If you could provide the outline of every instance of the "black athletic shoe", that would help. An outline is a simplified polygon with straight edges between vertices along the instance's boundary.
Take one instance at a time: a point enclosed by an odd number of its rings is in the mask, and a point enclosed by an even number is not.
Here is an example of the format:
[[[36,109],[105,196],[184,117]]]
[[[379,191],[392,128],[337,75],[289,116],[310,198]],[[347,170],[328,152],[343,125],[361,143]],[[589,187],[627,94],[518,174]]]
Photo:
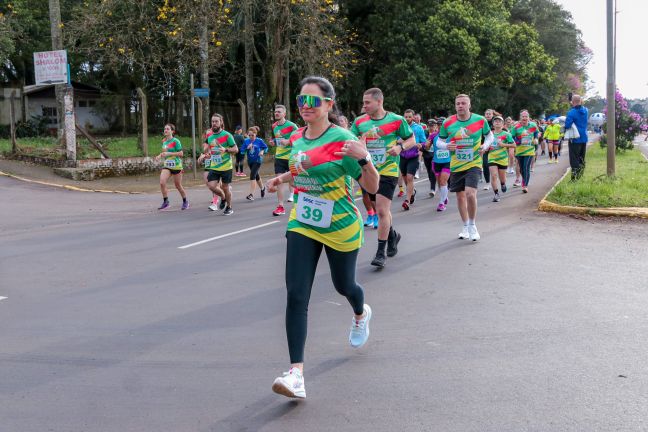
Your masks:
[[[501,187],[502,192],[505,193],[507,192],[507,186],[506,184],[502,184]]]
[[[386,259],[384,251],[380,250],[376,252],[376,255],[372,261],[370,265],[381,268],[385,267],[385,265]]]
[[[410,204],[413,204],[415,202],[416,190],[415,188],[413,191],[413,192],[410,202]]]
[[[226,200],[225,200],[221,198],[219,205],[219,209],[221,210],[225,209],[227,203]]]
[[[397,247],[399,242],[401,238],[400,234],[394,231],[395,234],[394,234],[393,238],[388,238],[387,251],[387,257],[391,257],[395,256],[398,252],[398,248]]]
[[[261,198],[264,198],[266,193],[266,191],[265,187],[261,189]]]
[[[226,215],[230,215],[234,213],[233,209],[231,207],[227,207],[224,211],[223,214]]]

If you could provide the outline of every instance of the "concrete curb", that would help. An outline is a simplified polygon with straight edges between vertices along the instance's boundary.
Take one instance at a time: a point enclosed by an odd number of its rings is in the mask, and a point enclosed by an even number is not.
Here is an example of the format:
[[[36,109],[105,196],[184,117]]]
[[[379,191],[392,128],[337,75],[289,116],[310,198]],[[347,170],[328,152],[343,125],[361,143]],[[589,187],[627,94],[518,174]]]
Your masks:
[[[74,191],[83,192],[111,193],[116,194],[142,194],[142,192],[131,192],[115,190],[90,189],[73,186],[34,180],[1,171],[0,170],[0,175],[12,178],[24,182],[48,186]]]
[[[555,188],[570,172],[572,168],[568,168],[565,173],[561,177],[547,193],[540,202],[538,206],[539,211],[563,214],[593,215],[598,216],[621,217],[626,217],[643,218],[648,219],[648,208],[635,207],[623,208],[602,208],[588,207],[568,206],[557,204],[547,200],[547,198]]]

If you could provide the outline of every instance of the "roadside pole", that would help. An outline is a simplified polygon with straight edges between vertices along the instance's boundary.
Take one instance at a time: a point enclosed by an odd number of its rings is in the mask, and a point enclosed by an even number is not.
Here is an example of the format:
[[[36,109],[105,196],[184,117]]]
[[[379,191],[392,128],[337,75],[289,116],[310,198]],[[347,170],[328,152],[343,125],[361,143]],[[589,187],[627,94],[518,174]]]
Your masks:
[[[615,129],[616,125],[615,74],[615,51],[614,47],[615,43],[615,30],[614,26],[615,20],[615,0],[607,0],[607,139],[607,177],[615,177],[615,156],[616,144]]]
[[[193,95],[194,93],[194,76],[192,73],[190,77],[191,97],[190,95],[191,101],[191,108],[192,130],[192,147],[193,169],[193,175],[195,181],[197,177],[197,171],[196,162],[197,164],[196,153],[195,120],[195,104]]]

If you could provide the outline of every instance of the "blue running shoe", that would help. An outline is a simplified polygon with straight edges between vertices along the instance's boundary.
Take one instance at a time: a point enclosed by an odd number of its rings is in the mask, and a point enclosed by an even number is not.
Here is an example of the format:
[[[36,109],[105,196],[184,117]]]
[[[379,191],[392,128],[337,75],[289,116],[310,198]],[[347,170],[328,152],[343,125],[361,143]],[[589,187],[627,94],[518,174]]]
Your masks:
[[[366,221],[364,222],[364,226],[368,227],[373,225],[373,215],[369,215],[369,213],[366,218]]]
[[[370,333],[369,328],[369,322],[372,316],[372,311],[369,305],[364,304],[364,310],[366,314],[364,318],[356,321],[355,315],[352,320],[352,325],[350,329],[349,340],[351,347],[358,348],[364,345],[367,341]]]
[[[374,229],[378,229],[379,225],[379,218],[377,214],[374,214],[373,219],[373,227]]]

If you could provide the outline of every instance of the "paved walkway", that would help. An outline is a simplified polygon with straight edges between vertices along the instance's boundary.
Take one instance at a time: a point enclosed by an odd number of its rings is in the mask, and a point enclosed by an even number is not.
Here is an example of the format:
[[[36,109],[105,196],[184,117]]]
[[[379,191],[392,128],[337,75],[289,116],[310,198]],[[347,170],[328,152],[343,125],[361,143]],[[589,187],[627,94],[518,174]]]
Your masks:
[[[52,168],[35,164],[0,158],[0,171],[9,174],[42,182],[87,189],[104,190],[115,190],[127,192],[152,193],[159,192],[159,173],[157,172],[141,175],[105,178],[92,181],[80,181],[64,178],[54,173]],[[183,181],[184,186],[189,188],[203,186],[202,169],[197,172],[197,179],[194,179],[192,170],[185,173]],[[267,160],[261,167],[261,176],[267,178],[273,175],[274,160]],[[234,177],[234,182],[248,182],[250,177]],[[246,165],[245,171],[249,176],[249,170]],[[172,188],[172,182],[168,183]]]

